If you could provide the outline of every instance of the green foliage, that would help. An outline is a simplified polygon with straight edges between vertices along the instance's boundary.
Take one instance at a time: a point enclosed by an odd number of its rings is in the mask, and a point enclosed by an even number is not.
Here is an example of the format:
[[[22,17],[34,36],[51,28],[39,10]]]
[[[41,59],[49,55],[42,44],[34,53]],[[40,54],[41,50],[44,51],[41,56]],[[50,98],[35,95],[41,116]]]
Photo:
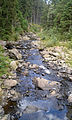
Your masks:
[[[48,35],[51,36],[53,36],[50,34],[54,34],[52,35],[55,36],[56,39],[60,41],[71,41],[72,37],[72,0],[50,0],[51,3],[49,4],[45,4],[45,6],[43,12],[42,21],[42,25],[44,28],[45,29],[48,31]],[[49,38],[53,39],[51,37]],[[51,32],[52,31],[54,32]]]
[[[36,33],[40,32],[41,30],[41,26],[36,24],[30,24],[29,27],[30,25],[29,30],[30,31]]]
[[[10,61],[8,57],[6,56],[4,56],[4,48],[3,50],[2,46],[0,46],[0,78],[3,74],[7,74],[10,66],[9,65]]]
[[[43,41],[43,42],[46,48],[47,47],[51,47],[55,46],[59,44],[59,40],[57,39],[56,35],[53,34],[53,30],[51,28],[48,32],[47,30],[45,31],[43,30],[42,32],[38,33],[38,36],[40,36],[42,41]]]
[[[28,24],[27,20],[25,20],[21,12],[19,10],[18,15],[18,16],[21,27],[24,31],[28,31]]]
[[[27,31],[28,27],[28,24],[26,20],[24,20],[23,16],[19,8],[19,4],[18,0],[12,0],[14,1],[8,0],[4,1],[6,0],[1,0],[0,3],[0,39],[5,40],[17,40],[20,33],[21,35],[23,31]]]

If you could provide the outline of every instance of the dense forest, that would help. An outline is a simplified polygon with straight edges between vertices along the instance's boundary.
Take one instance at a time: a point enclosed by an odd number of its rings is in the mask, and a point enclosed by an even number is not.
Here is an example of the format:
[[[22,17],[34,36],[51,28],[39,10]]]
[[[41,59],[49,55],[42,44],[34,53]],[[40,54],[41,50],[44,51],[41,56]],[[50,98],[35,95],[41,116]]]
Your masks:
[[[28,29],[28,24],[30,23],[34,24],[38,24],[42,25],[43,28],[44,26],[44,30],[50,31],[47,33],[52,33],[59,35],[58,37],[62,40],[71,40],[72,26],[72,0],[11,0],[1,0],[0,3],[0,39],[6,40],[17,39],[19,34],[20,34],[24,31],[27,31]],[[61,39],[60,36],[60,35],[62,35]]]

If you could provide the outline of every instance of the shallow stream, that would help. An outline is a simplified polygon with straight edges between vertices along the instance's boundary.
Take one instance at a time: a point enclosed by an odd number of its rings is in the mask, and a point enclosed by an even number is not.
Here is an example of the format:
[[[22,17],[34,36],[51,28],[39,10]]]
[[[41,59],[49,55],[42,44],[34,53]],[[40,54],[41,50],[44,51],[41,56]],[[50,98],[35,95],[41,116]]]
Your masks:
[[[20,92],[20,93],[22,97],[17,101],[16,102],[10,101],[8,103],[5,107],[4,105],[5,114],[10,114],[10,120],[72,120],[72,107],[67,105],[66,96],[65,96],[60,99],[56,98],[56,96],[49,96],[49,91],[44,91],[35,87],[32,81],[34,77],[38,77],[43,78],[47,80],[52,80],[60,82],[63,80],[62,78],[58,77],[57,76],[51,69],[47,69],[46,63],[45,62],[36,46],[34,46],[31,42],[35,40],[29,40],[25,41],[21,41],[20,43],[20,47],[23,48],[18,50],[22,53],[23,59],[26,63],[30,62],[30,65],[35,64],[39,66],[38,68],[32,68],[32,69],[28,67],[29,68],[24,67],[20,70],[22,71],[20,72],[17,71],[17,76],[19,77],[20,81],[19,85],[17,87],[17,91]],[[26,70],[28,70],[28,74],[27,76],[23,74],[22,73]],[[64,85],[63,88],[65,87]]]

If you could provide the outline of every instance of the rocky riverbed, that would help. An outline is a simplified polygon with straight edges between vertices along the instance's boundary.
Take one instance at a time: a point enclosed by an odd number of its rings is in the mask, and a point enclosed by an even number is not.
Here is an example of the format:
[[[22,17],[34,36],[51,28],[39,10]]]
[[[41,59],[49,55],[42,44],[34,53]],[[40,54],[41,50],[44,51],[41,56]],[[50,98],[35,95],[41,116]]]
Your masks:
[[[10,64],[11,68],[11,70],[9,76],[3,75],[0,82],[0,119],[3,120],[41,120],[39,119],[46,120],[71,120],[72,118],[72,69],[66,64],[65,60],[67,56],[69,55],[64,52],[62,47],[60,47],[44,48],[40,40],[35,34],[31,33],[26,33],[25,35],[21,36],[20,37],[18,42],[1,42],[6,52],[6,55],[10,55],[9,56],[12,60]]]

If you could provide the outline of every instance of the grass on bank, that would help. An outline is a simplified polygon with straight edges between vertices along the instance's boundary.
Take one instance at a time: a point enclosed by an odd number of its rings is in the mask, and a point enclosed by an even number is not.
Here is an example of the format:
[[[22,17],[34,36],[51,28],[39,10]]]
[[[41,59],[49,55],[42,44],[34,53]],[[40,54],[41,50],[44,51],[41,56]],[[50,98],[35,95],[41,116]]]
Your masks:
[[[9,74],[8,71],[9,73],[10,61],[9,57],[4,55],[4,50],[2,46],[0,44],[0,77],[5,74]]]
[[[72,49],[72,33],[70,32],[71,33],[66,33],[62,34],[58,32],[53,30],[54,29],[49,29],[51,30],[46,31],[48,30],[43,30],[39,33],[38,34],[38,35],[44,43],[45,46],[47,47],[60,46],[64,46],[68,48],[68,49]]]
[[[52,29],[48,30],[43,30],[40,32],[36,34],[41,38],[41,39],[44,46],[45,47],[51,47],[58,46],[62,46],[67,49],[65,49],[66,51],[64,52],[69,54],[69,57],[66,61],[67,64],[72,67],[72,34],[71,30],[68,34],[68,32],[66,33],[62,33],[64,34],[57,32],[55,29],[55,31]]]

